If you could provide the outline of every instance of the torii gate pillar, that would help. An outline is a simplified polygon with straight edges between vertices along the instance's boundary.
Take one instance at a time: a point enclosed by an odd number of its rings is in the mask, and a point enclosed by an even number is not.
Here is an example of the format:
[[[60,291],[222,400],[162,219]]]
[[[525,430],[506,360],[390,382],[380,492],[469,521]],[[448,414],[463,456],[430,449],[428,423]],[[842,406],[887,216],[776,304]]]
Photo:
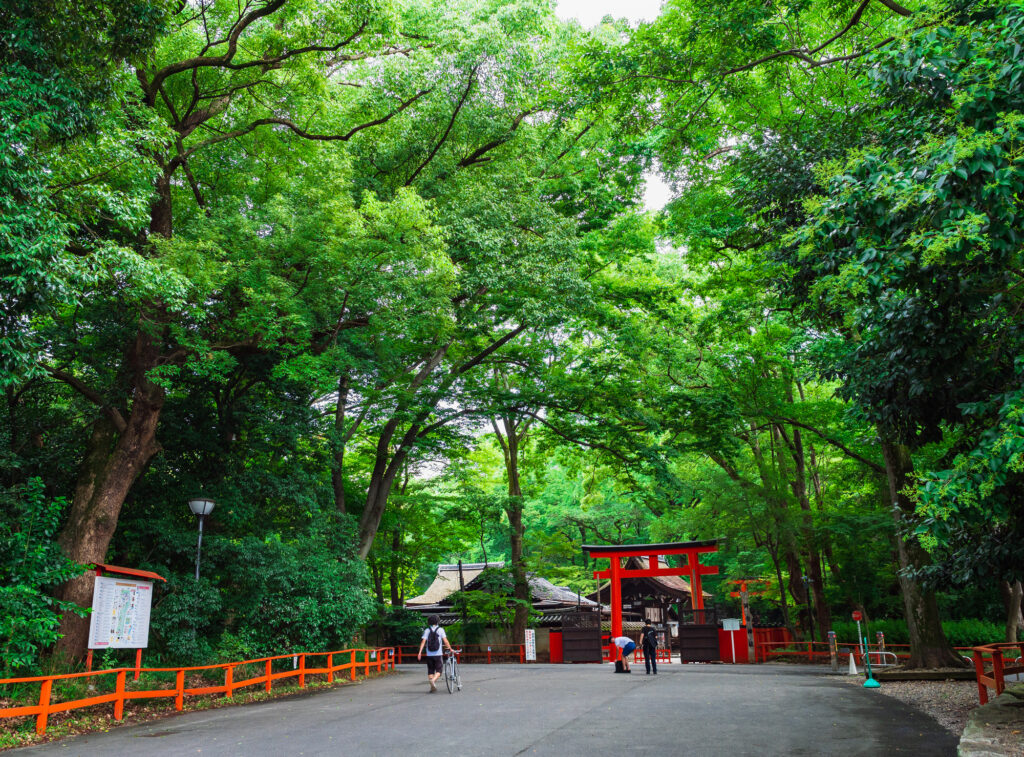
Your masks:
[[[718,566],[707,566],[700,563],[700,554],[717,552],[718,539],[702,541],[636,545],[584,545],[583,550],[593,558],[607,558],[611,561],[608,569],[594,572],[594,579],[608,579],[610,583],[611,625],[611,638],[622,636],[622,597],[621,580],[627,578],[670,576],[683,576],[689,579],[693,609],[703,609],[703,593],[701,585],[701,576],[719,574]],[[622,567],[621,560],[630,557],[646,557],[649,561],[648,569],[626,569]],[[671,555],[685,555],[686,565],[678,567],[661,567],[659,558]],[[614,644],[609,647],[610,657],[614,660]]]

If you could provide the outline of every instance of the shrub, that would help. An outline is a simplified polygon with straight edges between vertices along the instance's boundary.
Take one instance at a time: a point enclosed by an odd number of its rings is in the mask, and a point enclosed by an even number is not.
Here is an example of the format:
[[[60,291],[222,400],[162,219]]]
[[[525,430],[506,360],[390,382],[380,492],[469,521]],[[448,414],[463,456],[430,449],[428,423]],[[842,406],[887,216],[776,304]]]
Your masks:
[[[943,621],[942,626],[949,641],[953,646],[972,646],[1001,641],[1006,631],[1000,624],[980,619],[966,619],[951,621]],[[909,634],[905,621],[898,619],[879,619],[867,623],[861,622],[861,630],[871,644],[876,643],[876,632],[884,631],[886,644],[909,644]],[[832,629],[837,633],[837,640],[841,643],[853,643],[856,639],[856,623],[852,621],[833,621]]]
[[[0,523],[0,655],[3,677],[13,677],[21,673],[31,673],[39,666],[41,652],[57,640],[61,611],[71,611],[84,617],[88,611],[74,604],[53,598],[48,590],[82,573],[85,568],[67,559],[55,542],[62,511],[67,505],[63,498],[47,500],[41,479],[33,478],[20,488],[6,491],[0,501],[0,511],[8,514]]]

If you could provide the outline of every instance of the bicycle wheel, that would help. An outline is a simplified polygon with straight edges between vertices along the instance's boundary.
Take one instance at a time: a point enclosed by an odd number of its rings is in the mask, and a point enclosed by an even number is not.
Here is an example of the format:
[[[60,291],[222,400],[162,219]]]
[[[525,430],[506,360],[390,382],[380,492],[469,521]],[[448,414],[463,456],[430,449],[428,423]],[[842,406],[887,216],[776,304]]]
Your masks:
[[[454,668],[455,662],[453,657],[449,657],[445,660],[444,667],[444,676],[447,688],[449,693],[453,693],[455,688],[455,672]]]

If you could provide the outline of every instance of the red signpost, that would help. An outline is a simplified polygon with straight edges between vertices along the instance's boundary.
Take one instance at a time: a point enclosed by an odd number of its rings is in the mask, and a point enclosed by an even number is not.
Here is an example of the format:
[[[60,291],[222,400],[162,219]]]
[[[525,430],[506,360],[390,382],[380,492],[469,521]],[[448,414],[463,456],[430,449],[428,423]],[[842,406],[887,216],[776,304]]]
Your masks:
[[[611,639],[622,635],[622,607],[621,584],[622,579],[665,576],[682,576],[689,579],[691,590],[691,602],[694,610],[704,609],[701,576],[719,574],[718,566],[707,566],[700,563],[700,554],[717,552],[717,540],[702,541],[636,545],[584,545],[583,549],[593,558],[607,558],[611,561],[608,569],[594,572],[595,579],[608,579],[610,583],[611,625]],[[622,567],[621,560],[630,557],[648,558],[648,569],[626,569]],[[687,564],[677,567],[660,567],[659,558],[671,555],[684,555]],[[615,659],[613,642],[609,647],[610,658]]]

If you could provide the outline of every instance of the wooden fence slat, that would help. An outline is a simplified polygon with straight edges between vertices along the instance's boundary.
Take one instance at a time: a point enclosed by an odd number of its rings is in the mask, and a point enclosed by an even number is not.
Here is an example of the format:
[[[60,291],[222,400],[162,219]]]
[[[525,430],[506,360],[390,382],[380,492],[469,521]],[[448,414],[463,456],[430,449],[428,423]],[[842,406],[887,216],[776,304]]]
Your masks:
[[[49,711],[49,705],[53,680],[43,681],[41,688],[39,703],[39,713],[37,717],[36,730],[37,734],[43,735],[46,729]]]
[[[126,671],[122,669],[117,672],[116,687],[116,695],[114,711],[114,718],[119,721],[123,719],[124,697],[126,678]]]

